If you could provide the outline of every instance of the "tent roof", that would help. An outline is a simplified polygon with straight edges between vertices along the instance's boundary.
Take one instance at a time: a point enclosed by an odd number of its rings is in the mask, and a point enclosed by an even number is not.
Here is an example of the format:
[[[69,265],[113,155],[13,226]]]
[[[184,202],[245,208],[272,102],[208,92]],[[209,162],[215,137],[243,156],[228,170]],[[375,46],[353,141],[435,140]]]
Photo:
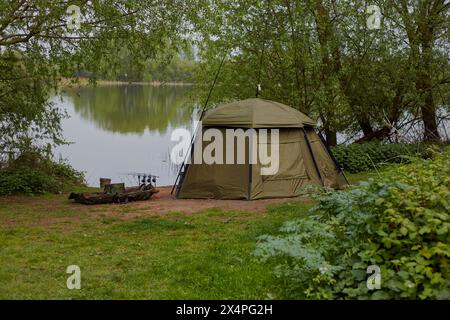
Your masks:
[[[294,127],[315,126],[316,124],[313,120],[301,112],[281,103],[263,99],[253,98],[224,104],[208,111],[205,115],[202,121],[205,126],[239,127],[244,128],[271,128]]]

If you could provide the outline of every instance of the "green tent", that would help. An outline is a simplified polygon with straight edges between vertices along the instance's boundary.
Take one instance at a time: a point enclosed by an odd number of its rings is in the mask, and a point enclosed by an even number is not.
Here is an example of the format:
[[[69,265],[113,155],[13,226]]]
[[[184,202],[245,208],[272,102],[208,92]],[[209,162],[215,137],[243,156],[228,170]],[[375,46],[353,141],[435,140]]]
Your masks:
[[[250,161],[250,137],[245,138],[245,156],[246,162],[242,164],[195,164],[194,156],[190,164],[184,166],[176,191],[177,198],[245,199],[250,200],[266,198],[293,197],[300,195],[303,188],[309,185],[317,185],[335,188],[340,188],[346,184],[345,178],[319,136],[314,130],[315,122],[304,114],[290,107],[277,102],[261,99],[248,99],[221,105],[207,112],[202,121],[202,133],[211,128],[219,129],[226,138],[226,129],[256,129],[258,139],[260,135],[259,129],[279,129],[279,162],[278,171],[272,175],[261,175],[261,169],[263,165],[258,161]],[[258,147],[267,142],[257,139]],[[211,142],[201,142],[205,148]],[[225,147],[223,153],[226,158]],[[236,148],[233,157],[237,154]]]

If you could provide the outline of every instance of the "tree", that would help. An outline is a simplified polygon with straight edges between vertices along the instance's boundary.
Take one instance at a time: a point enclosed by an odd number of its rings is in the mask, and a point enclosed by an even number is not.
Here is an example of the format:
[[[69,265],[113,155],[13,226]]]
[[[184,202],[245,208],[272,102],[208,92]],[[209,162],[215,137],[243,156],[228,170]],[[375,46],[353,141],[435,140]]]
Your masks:
[[[380,1],[308,0],[299,1],[287,0],[253,0],[228,2],[207,1],[202,9],[193,13],[190,18],[200,35],[199,42],[201,65],[198,78],[201,83],[209,80],[216,71],[225,50],[229,54],[213,96],[214,101],[254,97],[256,83],[261,83],[263,88],[262,97],[284,102],[318,119],[321,127],[330,145],[336,144],[336,132],[343,132],[362,137],[360,141],[375,139],[383,140],[389,138],[397,128],[401,127],[409,115],[420,117],[426,125],[425,139],[429,139],[431,131],[437,138],[436,110],[439,106],[448,105],[448,99],[441,91],[445,92],[448,54],[445,49],[449,42],[444,33],[447,16],[446,8],[440,8],[434,16],[439,18],[436,22],[440,27],[434,30],[435,35],[429,61],[420,56],[412,64],[411,51],[405,43],[408,38],[402,27],[403,21],[392,1]],[[378,5],[383,15],[379,28],[370,29],[366,23],[370,15],[367,11],[369,3]],[[430,99],[437,90],[442,98],[438,101]],[[416,13],[423,19],[429,21],[424,10]],[[421,56],[427,51],[419,48]],[[417,113],[416,108],[422,109],[422,113]],[[418,70],[429,70],[424,73]]]
[[[167,1],[162,0],[144,1],[120,1],[80,0],[76,1],[36,0],[2,0],[0,5],[0,144],[2,155],[20,152],[24,145],[32,144],[41,149],[49,150],[50,146],[62,142],[60,120],[65,114],[48,101],[51,91],[57,89],[59,80],[62,76],[71,77],[76,70],[88,70],[98,74],[114,73],[120,66],[120,57],[119,52],[125,48],[131,53],[130,58],[131,63],[138,68],[161,51],[168,52],[176,50],[181,43],[183,13],[186,9],[186,2],[181,0]]]
[[[414,1],[403,0],[392,3],[395,13],[399,15],[399,22],[402,28],[406,33],[408,41],[410,65],[415,72],[415,85],[418,96],[418,102],[421,112],[424,129],[424,140],[432,141],[440,139],[437,122],[436,109],[437,109],[434,94],[436,86],[449,82],[448,67],[444,65],[445,72],[443,76],[434,77],[435,74],[440,74],[439,70],[442,65],[440,62],[440,55],[436,47],[444,41],[448,41],[448,34],[450,2],[443,0],[424,0]]]

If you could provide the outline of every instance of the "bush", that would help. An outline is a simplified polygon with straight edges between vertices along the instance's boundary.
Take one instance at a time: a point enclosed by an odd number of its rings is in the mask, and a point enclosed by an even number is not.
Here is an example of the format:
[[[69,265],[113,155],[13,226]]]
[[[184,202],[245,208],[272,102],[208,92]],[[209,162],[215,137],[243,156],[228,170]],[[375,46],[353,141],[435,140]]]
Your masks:
[[[419,155],[422,157],[426,155],[421,145],[403,144],[385,144],[378,142],[369,142],[362,144],[340,145],[331,148],[332,152],[340,166],[350,173],[357,173],[359,172],[373,170],[375,166],[391,163],[407,163],[412,156]]]
[[[29,168],[23,168],[22,170],[6,171],[0,172],[0,195],[23,194],[38,194],[48,192],[58,192],[58,186],[54,178],[42,172]]]
[[[40,194],[50,192],[55,193],[65,189],[70,186],[81,185],[85,182],[83,173],[77,171],[68,164],[62,161],[56,162],[33,151],[26,151],[15,159],[8,162],[0,171],[0,195],[25,194],[29,195],[34,194]]]
[[[450,223],[449,218],[450,202],[450,147],[444,153],[427,160],[418,160],[406,165],[396,165],[387,170],[381,178],[374,179],[342,192],[326,191],[318,197],[318,203],[311,209],[312,216],[285,223],[279,236],[263,235],[260,239],[255,253],[265,259],[276,257],[280,263],[276,270],[277,275],[285,278],[287,296],[291,298],[342,299],[450,299]],[[367,268],[373,264],[381,269],[381,290],[369,290],[366,283],[368,277]]]

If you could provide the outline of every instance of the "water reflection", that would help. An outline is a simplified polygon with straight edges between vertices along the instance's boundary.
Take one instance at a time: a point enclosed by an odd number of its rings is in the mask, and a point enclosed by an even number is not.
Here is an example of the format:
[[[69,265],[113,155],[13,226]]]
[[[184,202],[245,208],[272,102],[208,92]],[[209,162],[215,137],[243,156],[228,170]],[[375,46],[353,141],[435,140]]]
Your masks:
[[[135,179],[125,173],[132,172],[142,172],[151,173],[159,176],[159,185],[168,185],[173,183],[177,172],[177,167],[172,164],[169,157],[171,147],[176,143],[170,141],[170,135],[173,129],[181,127],[190,129],[193,119],[193,113],[189,107],[191,103],[187,96],[189,87],[156,87],[144,85],[128,85],[124,86],[105,86],[73,88],[66,88],[60,97],[54,97],[53,101],[68,112],[70,118],[63,121],[63,130],[65,138],[74,144],[59,147],[54,154],[58,157],[66,158],[75,168],[86,172],[86,179],[89,185],[98,186],[99,177],[110,177],[116,182],[124,182],[128,185],[136,183]]]
[[[186,97],[187,87],[168,87],[164,86],[158,87],[143,85],[124,85],[122,86],[110,86],[82,87],[78,89],[66,89],[65,91],[72,101],[76,112],[84,119],[95,123],[100,129],[110,131],[116,133],[132,133],[143,134],[145,130],[156,131],[160,133],[165,133],[168,127],[182,126],[190,121],[191,113],[186,105],[187,101]]]

